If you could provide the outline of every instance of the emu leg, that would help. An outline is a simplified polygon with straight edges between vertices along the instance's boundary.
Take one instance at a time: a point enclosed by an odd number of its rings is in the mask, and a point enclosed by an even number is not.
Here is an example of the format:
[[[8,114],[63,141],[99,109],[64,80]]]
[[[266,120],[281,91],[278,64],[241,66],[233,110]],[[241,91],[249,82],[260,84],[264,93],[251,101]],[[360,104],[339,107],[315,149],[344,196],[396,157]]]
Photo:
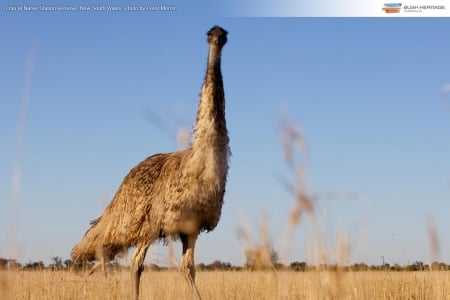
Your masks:
[[[105,266],[105,258],[103,257],[98,260],[90,270],[88,274],[89,276],[93,274],[100,266],[105,277],[107,276]]]
[[[181,271],[191,288],[193,293],[193,299],[201,299],[198,289],[195,283],[195,274],[194,253],[195,245],[197,237],[197,234],[191,235],[180,234],[180,238],[182,242],[183,246],[183,253],[182,260]]]
[[[131,259],[131,274],[132,278],[133,298],[131,299],[138,300],[139,298],[139,290],[140,280],[141,274],[144,268],[144,266],[143,265],[147,250],[150,245],[150,243],[146,243],[144,244],[138,244],[134,253]]]

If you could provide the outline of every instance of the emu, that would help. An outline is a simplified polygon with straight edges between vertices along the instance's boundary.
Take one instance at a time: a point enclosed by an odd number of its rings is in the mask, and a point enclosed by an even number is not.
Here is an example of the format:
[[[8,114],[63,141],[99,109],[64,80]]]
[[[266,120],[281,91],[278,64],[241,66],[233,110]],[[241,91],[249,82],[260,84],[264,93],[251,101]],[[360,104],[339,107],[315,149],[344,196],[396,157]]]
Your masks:
[[[182,260],[180,269],[190,286],[195,298],[201,298],[195,283],[194,251],[196,240],[201,231],[213,231],[220,219],[227,177],[230,152],[228,134],[225,116],[225,101],[221,67],[221,51],[227,40],[227,31],[215,25],[206,33],[209,46],[206,74],[201,90],[192,144],[187,150],[150,156],[131,169],[124,179],[114,197],[101,216],[92,222],[80,242],[74,246],[71,255],[74,262],[97,261],[91,270],[90,274],[100,267],[104,270],[105,263],[124,253],[131,247],[136,247],[131,259],[131,269],[133,298],[138,300],[140,280],[144,261],[149,246],[156,241],[169,238],[182,240]]]

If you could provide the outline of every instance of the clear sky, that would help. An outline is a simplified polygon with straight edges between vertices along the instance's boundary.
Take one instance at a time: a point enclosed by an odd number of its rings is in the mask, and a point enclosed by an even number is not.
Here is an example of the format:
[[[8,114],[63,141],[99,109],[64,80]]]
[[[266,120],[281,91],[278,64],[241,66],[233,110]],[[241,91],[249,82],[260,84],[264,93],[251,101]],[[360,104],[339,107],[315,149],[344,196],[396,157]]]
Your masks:
[[[308,147],[306,180],[309,192],[315,200],[315,213],[319,226],[317,235],[307,218],[302,219],[289,243],[292,247],[288,260],[314,262],[314,236],[324,240],[331,263],[336,255],[335,237],[344,232],[350,242],[348,262],[382,263],[381,255],[389,263],[407,264],[419,260],[429,263],[432,258],[427,229],[430,223],[435,224],[439,247],[437,259],[450,262],[450,99],[442,96],[443,87],[450,82],[449,19],[326,19],[304,18],[233,18],[216,12],[208,13],[208,7],[194,8],[183,1],[175,2],[177,12],[0,12],[0,257],[16,256],[22,262],[42,260],[47,263],[52,256],[69,258],[71,247],[81,239],[90,221],[99,215],[112,198],[122,179],[132,167],[151,154],[177,150],[176,136],[180,128],[192,128],[205,69],[208,46],[205,33],[214,24],[228,29],[229,38],[223,52],[222,66],[226,96],[226,112],[232,152],[229,177],[221,221],[215,231],[201,235],[197,243],[196,262],[209,263],[217,259],[237,264],[243,263],[243,243],[236,233],[242,222],[250,227],[253,242],[258,242],[258,226],[263,217],[267,215],[270,239],[278,251],[285,242],[288,216],[294,205],[293,199],[277,178],[294,179],[284,160],[280,139],[280,116],[283,112],[300,127]],[[167,263],[167,250],[160,245],[149,249],[147,262]],[[14,174],[20,174],[19,189],[13,189]]]

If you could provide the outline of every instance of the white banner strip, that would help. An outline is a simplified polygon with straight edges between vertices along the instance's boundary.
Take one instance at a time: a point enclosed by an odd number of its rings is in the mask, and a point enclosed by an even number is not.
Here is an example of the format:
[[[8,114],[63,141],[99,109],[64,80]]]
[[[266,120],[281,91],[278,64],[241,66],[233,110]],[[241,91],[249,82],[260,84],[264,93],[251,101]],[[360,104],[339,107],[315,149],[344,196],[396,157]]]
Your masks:
[[[283,0],[276,1],[266,0],[249,0],[245,1],[234,0],[222,5],[226,6],[231,5],[227,9],[232,16],[241,17],[450,17],[450,4],[448,0],[417,0],[401,2],[396,2],[365,0]]]

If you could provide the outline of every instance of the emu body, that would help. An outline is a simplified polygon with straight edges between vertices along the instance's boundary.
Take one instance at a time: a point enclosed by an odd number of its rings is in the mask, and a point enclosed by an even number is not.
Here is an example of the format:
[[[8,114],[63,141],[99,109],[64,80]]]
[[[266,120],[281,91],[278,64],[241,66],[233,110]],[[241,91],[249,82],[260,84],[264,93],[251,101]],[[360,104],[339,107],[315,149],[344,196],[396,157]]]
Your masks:
[[[225,101],[221,70],[221,51],[227,40],[227,31],[215,25],[208,33],[209,52],[206,74],[201,92],[192,146],[182,151],[150,156],[132,169],[124,179],[110,204],[99,218],[93,221],[82,239],[71,251],[73,262],[91,261],[96,260],[96,265],[92,268],[92,272],[101,265],[104,269],[104,263],[111,260],[131,247],[137,247],[131,258],[131,270],[133,283],[134,298],[138,300],[140,276],[143,269],[143,263],[149,246],[160,238],[179,238],[183,245],[183,255],[181,269],[193,290],[195,297],[200,298],[195,283],[194,249],[197,237],[200,232],[213,230],[219,222],[227,178],[229,154],[229,141],[225,116]]]

